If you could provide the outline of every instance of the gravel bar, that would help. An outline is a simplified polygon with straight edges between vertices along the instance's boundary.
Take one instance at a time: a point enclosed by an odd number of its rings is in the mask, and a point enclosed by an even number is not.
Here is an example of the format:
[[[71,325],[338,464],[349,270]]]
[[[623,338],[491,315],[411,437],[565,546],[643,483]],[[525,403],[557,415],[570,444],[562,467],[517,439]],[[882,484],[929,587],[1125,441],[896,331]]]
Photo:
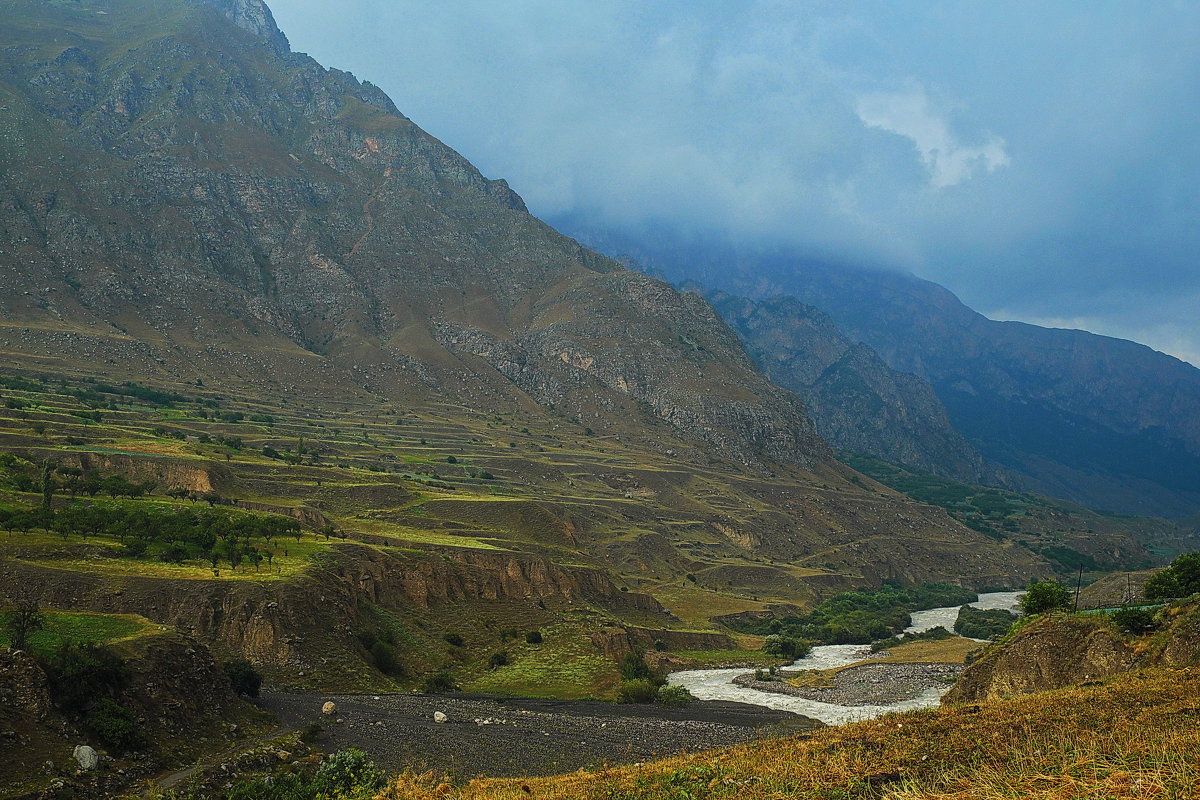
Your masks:
[[[821,726],[818,722],[797,715],[745,704],[720,701],[696,701],[682,710],[650,705],[619,705],[595,701],[567,701],[463,695],[334,695],[264,691],[259,706],[276,714],[283,726],[298,729],[315,722],[324,729],[316,744],[329,751],[353,746],[364,750],[384,769],[446,772],[458,778],[550,774],[609,764],[629,763],[667,754],[731,745],[763,737],[794,734]],[[336,713],[327,716],[321,712],[325,702],[335,703]],[[445,715],[446,722],[435,722],[435,711]]]
[[[941,663],[905,663],[899,664],[871,663],[839,670],[831,676],[831,686],[798,688],[782,681],[757,681],[752,673],[737,677],[733,682],[737,685],[753,689],[809,699],[819,702],[851,707],[887,705],[912,699],[932,688],[946,688],[963,670],[962,665]],[[787,672],[780,672],[782,678],[790,677]]]

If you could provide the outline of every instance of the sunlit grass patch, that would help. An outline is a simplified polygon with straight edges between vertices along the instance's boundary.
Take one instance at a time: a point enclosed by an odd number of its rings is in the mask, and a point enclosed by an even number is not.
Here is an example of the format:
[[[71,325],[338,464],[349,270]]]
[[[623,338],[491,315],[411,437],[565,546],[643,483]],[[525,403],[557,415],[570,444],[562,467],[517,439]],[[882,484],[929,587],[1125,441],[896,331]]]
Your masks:
[[[554,626],[542,630],[543,642],[535,645],[523,641],[515,642],[508,648],[510,663],[486,673],[470,682],[465,688],[470,691],[567,699],[610,698],[618,680],[617,663],[598,652],[585,633],[571,626]]]
[[[434,531],[407,527],[402,525],[381,520],[373,520],[353,518],[339,519],[339,525],[349,531],[384,537],[397,543],[415,543],[492,550],[500,550],[504,548],[469,535],[460,535],[439,531]]]
[[[275,554],[272,565],[263,560],[257,571],[247,563],[234,570],[226,563],[219,564],[215,574],[210,562],[192,559],[180,564],[167,563],[149,558],[129,558],[121,555],[121,544],[114,539],[99,536],[83,539],[76,537],[64,542],[61,537],[43,532],[32,532],[28,534],[0,534],[0,552],[25,562],[45,568],[110,576],[134,576],[186,580],[238,580],[267,581],[283,579],[299,575],[308,569],[314,556],[327,551],[333,543],[323,541],[309,535],[297,542],[293,540],[276,541],[271,547]]]
[[[29,646],[34,652],[43,653],[52,651],[65,642],[105,644],[155,632],[160,628],[141,616],[129,614],[107,614],[41,609],[44,616],[44,628],[29,634]],[[0,630],[0,645],[11,646],[11,640],[8,631]]]

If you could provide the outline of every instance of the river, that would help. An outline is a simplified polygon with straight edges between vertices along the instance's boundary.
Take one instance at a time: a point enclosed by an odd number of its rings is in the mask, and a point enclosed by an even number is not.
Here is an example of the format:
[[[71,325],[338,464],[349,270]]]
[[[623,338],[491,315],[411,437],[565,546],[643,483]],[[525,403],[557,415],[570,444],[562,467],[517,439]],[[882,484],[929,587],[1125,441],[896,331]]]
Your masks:
[[[800,714],[833,725],[873,718],[891,712],[935,706],[946,689],[940,688],[930,689],[911,699],[887,705],[875,706],[843,706],[738,686],[732,683],[733,679],[750,671],[744,668],[690,670],[673,673],[668,678],[669,684],[686,687],[697,699],[737,701]],[[788,669],[815,670],[831,669],[855,663],[871,656],[869,645],[827,645],[813,648],[809,655],[794,662]],[[959,611],[958,605],[912,613],[912,624],[905,632],[920,632],[939,626],[952,630]],[[977,608],[1015,610],[1021,592],[983,593],[970,605]]]

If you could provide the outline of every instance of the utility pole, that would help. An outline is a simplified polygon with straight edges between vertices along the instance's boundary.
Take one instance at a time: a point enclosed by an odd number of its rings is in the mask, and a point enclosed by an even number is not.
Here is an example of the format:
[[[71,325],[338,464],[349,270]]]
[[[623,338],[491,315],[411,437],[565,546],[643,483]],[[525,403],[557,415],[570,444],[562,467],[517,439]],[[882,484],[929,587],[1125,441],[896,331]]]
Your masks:
[[[1081,564],[1078,572],[1074,606],[1074,613],[1079,612],[1079,601],[1082,577],[1083,565]]]

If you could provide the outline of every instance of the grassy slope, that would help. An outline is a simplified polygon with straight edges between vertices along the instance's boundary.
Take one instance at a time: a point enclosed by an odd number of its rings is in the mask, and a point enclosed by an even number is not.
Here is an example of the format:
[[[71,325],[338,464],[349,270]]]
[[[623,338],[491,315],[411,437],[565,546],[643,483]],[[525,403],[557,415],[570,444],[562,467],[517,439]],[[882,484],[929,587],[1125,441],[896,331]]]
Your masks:
[[[918,501],[941,507],[964,524],[992,538],[1017,542],[1046,557],[1060,573],[1073,574],[1082,565],[1087,575],[1095,576],[1116,569],[1135,569],[1170,560],[1171,556],[1188,548],[1188,529],[1161,519],[1099,513],[1067,502],[1028,493],[960,483],[931,474],[915,471],[865,456],[843,454],[846,463],[874,479]]]
[[[811,737],[771,740],[725,750],[688,755],[642,765],[544,778],[478,780],[465,787],[452,787],[430,777],[401,776],[380,798],[414,800],[438,797],[462,800],[505,800],[522,797],[623,800],[668,800],[734,798],[738,800],[888,798],[896,799],[985,800],[1004,798],[1129,798],[1196,798],[1200,789],[1200,724],[1200,667],[1181,670],[1157,669],[1123,675],[1096,686],[1077,687],[983,705],[912,712],[821,731]]]
[[[102,614],[42,609],[45,619],[43,628],[29,635],[29,646],[35,653],[45,653],[53,650],[61,644],[68,641],[83,643],[108,644],[158,632],[159,628],[143,618],[135,615]],[[8,632],[0,629],[0,645],[7,646],[11,644]]]

